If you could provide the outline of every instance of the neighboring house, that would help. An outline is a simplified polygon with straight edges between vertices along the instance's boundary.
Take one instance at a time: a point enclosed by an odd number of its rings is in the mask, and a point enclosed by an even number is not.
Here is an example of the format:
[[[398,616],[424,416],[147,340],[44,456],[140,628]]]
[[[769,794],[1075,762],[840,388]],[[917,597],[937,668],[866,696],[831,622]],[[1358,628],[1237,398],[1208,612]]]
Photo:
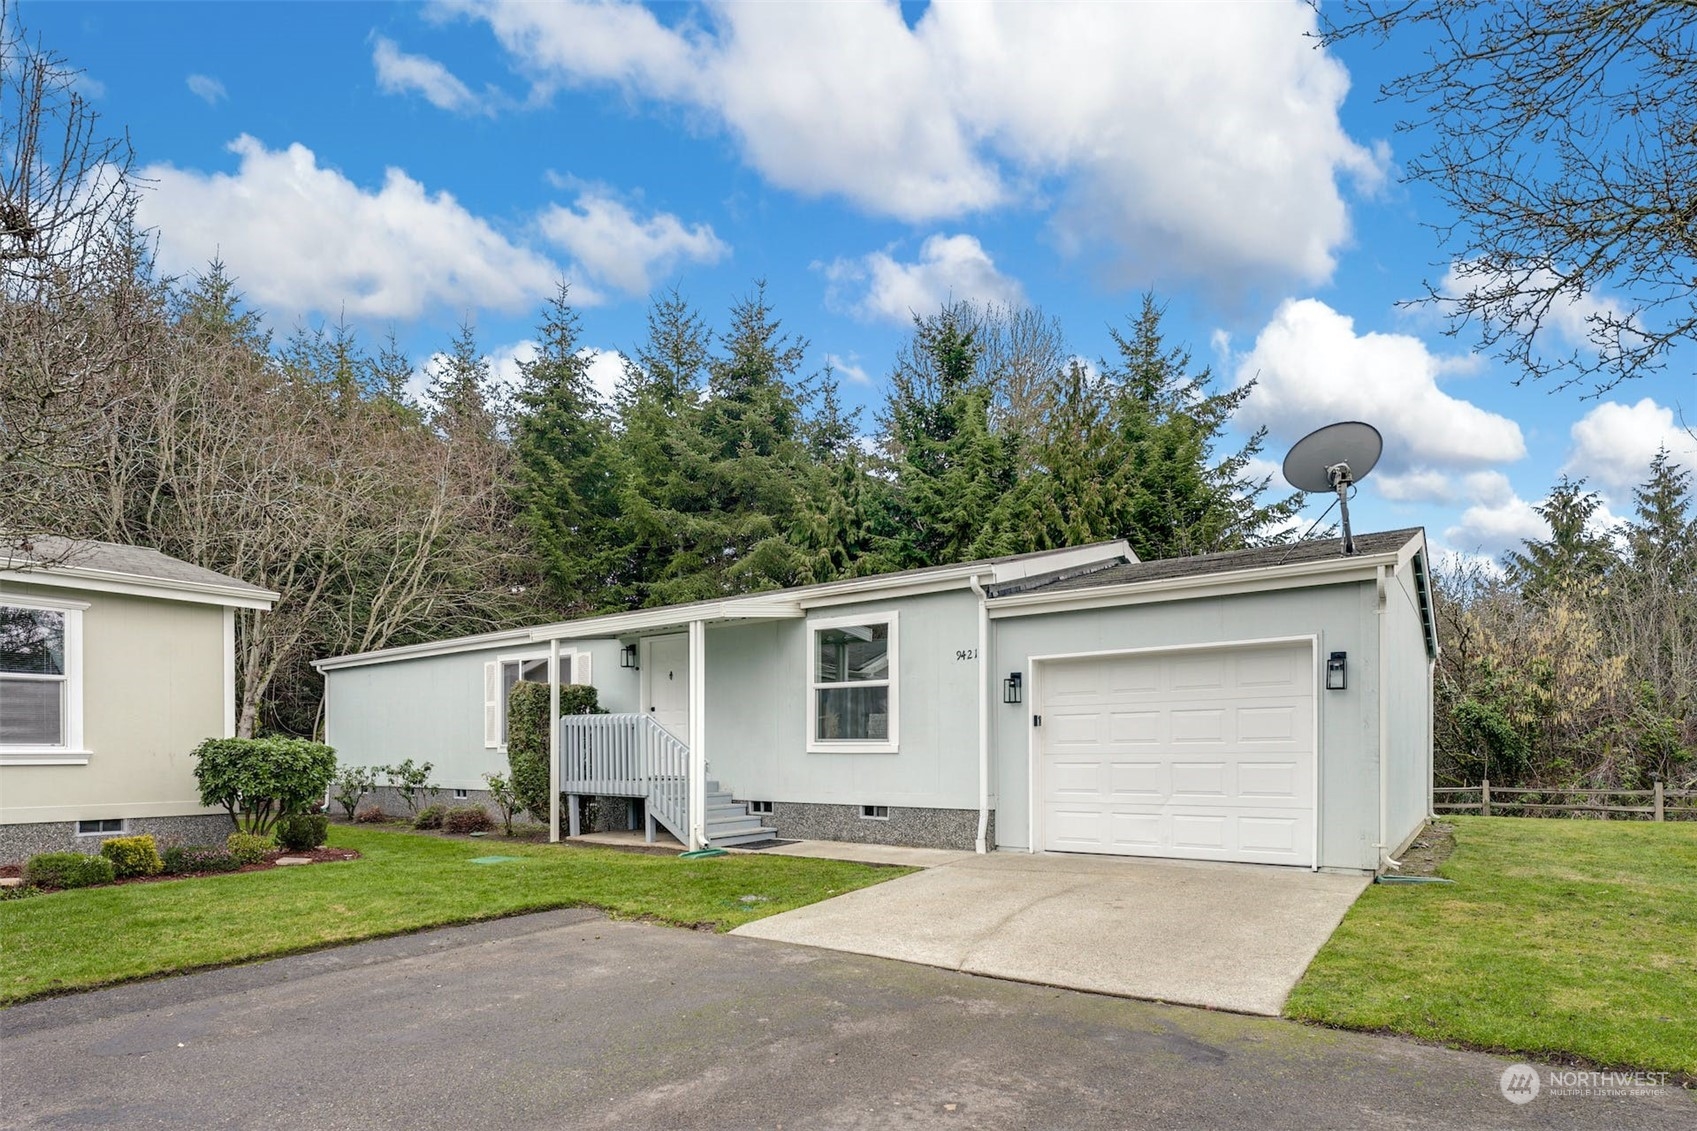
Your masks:
[[[235,609],[271,609],[277,594],[150,550],[126,545],[41,538],[34,541],[33,557],[1,559],[0,610],[0,862],[15,863],[37,852],[64,850],[96,852],[105,836],[145,833],[190,844],[220,841],[233,827],[226,812],[200,806],[191,752],[203,739],[235,733]]]
[[[1437,648],[1424,532],[1402,530],[1358,536],[1353,556],[1332,540],[1143,563],[1117,542],[618,614],[318,661],[326,680],[328,739],[347,762],[433,761],[439,785],[479,802],[483,772],[505,770],[505,693],[517,679],[545,682],[554,663],[565,680],[594,684],[609,715],[562,718],[555,769],[566,795],[634,797],[652,835],[656,822],[688,844],[737,844],[777,836],[968,848],[1090,852],[1377,871],[1412,839],[1431,810],[1431,675]],[[567,803],[563,823],[575,828],[578,806]]]

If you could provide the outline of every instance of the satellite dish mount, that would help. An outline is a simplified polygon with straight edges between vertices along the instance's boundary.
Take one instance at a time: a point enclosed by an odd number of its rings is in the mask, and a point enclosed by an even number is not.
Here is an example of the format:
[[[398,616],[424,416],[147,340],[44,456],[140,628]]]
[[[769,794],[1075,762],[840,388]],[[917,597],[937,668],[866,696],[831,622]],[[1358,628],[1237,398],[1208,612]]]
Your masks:
[[[1337,495],[1341,513],[1344,555],[1355,553],[1348,511],[1348,496],[1353,485],[1366,477],[1376,464],[1382,452],[1383,440],[1377,429],[1367,423],[1351,421],[1329,425],[1310,433],[1295,444],[1284,461],[1283,474],[1293,487],[1306,492],[1332,491]]]

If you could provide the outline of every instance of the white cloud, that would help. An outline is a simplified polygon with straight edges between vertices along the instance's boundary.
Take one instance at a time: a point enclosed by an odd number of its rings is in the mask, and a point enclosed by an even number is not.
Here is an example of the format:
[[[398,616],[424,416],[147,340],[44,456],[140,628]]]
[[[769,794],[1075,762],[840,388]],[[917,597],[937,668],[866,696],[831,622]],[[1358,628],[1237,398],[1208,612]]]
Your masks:
[[[1424,502],[1447,503],[1454,500],[1454,488],[1448,475],[1438,471],[1421,469],[1401,474],[1376,474],[1368,481],[1382,498],[1396,502]]]
[[[611,403],[624,371],[624,358],[618,351],[587,347],[579,351],[579,356],[588,361],[588,376],[598,395],[604,402]]]
[[[191,92],[209,105],[215,105],[227,99],[227,90],[221,81],[211,76],[196,73],[189,75],[186,80],[186,85]]]
[[[1646,397],[1631,406],[1616,402],[1603,402],[1588,412],[1571,427],[1572,446],[1563,473],[1585,478],[1605,489],[1626,493],[1647,479],[1652,458],[1664,446],[1670,453],[1672,461],[1689,470],[1697,471],[1697,438],[1676,422],[1673,409]]]
[[[886,252],[876,252],[859,259],[839,259],[824,267],[830,290],[828,301],[848,306],[855,314],[868,319],[881,318],[906,325],[915,314],[926,316],[952,301],[971,301],[988,304],[1022,305],[1026,299],[1018,282],[1002,274],[977,239],[969,235],[936,235],[923,241],[918,260],[903,264]],[[852,286],[857,292],[864,285],[864,292],[849,300],[842,294]]]
[[[859,365],[857,355],[852,354],[847,357],[836,354],[828,354],[825,361],[836,373],[851,384],[862,386],[871,386],[872,379],[863,366]]]
[[[1495,470],[1473,473],[1465,478],[1464,485],[1472,504],[1464,510],[1456,525],[1447,529],[1444,536],[1447,544],[1478,553],[1499,554],[1508,550],[1520,550],[1523,541],[1548,538],[1549,526],[1531,504],[1517,495],[1506,476]]]
[[[538,87],[599,85],[699,112],[733,138],[745,160],[775,185],[807,195],[838,195],[871,212],[913,222],[935,221],[1011,204],[1049,208],[1059,243],[1074,252],[1107,255],[1142,277],[1159,270],[1235,282],[1248,272],[1318,281],[1328,278],[1351,231],[1340,180],[1377,185],[1388,159],[1349,138],[1337,116],[1350,82],[1343,66],[1304,35],[1315,28],[1314,12],[1297,0],[1238,6],[1123,4],[932,4],[909,26],[897,4],[721,5],[664,23],[652,11],[627,2],[522,3],[515,0],[447,0],[446,6],[481,17]]]
[[[373,57],[379,88],[386,93],[397,94],[417,93],[437,108],[460,114],[494,114],[496,107],[495,97],[475,93],[442,63],[426,56],[405,53],[392,40],[379,36],[375,40]]]
[[[1469,294],[1489,300],[1491,311],[1501,323],[1526,327],[1536,324],[1540,333],[1548,332],[1570,347],[1585,347],[1594,351],[1597,344],[1592,337],[1603,325],[1624,326],[1633,324],[1617,299],[1597,291],[1578,294],[1567,292],[1555,296],[1544,310],[1539,298],[1562,284],[1562,279],[1548,267],[1526,266],[1511,272],[1477,262],[1459,261],[1452,264],[1439,289],[1441,294],[1453,300]]]
[[[1259,381],[1237,416],[1250,427],[1266,424],[1274,435],[1288,443],[1316,427],[1339,420],[1359,419],[1375,425],[1384,436],[1385,450],[1377,473],[1392,477],[1392,490],[1416,490],[1416,481],[1397,479],[1410,473],[1485,466],[1519,460],[1527,452],[1521,430],[1514,421],[1443,392],[1436,380],[1444,364],[1417,338],[1400,334],[1356,333],[1351,319],[1313,298],[1282,302],[1249,351],[1237,358],[1237,384]]]
[[[140,201],[143,223],[159,229],[161,267],[172,273],[199,271],[216,256],[225,262],[253,303],[275,316],[342,310],[352,317],[410,318],[434,307],[524,309],[551,292],[563,269],[550,259],[508,238],[445,192],[432,193],[397,167],[388,169],[380,189],[365,189],[334,169],[320,165],[314,153],[299,143],[274,151],[245,134],[228,147],[240,160],[236,173],[204,173],[163,164],[147,166],[140,176],[155,183]],[[599,297],[588,287],[574,286],[574,303],[591,306]]]
[[[680,262],[715,263],[731,252],[706,223],[688,226],[676,216],[662,211],[643,219],[602,189],[583,191],[570,208],[553,204],[539,219],[540,228],[548,239],[571,254],[589,277],[631,295],[647,294],[657,276],[671,273]]]

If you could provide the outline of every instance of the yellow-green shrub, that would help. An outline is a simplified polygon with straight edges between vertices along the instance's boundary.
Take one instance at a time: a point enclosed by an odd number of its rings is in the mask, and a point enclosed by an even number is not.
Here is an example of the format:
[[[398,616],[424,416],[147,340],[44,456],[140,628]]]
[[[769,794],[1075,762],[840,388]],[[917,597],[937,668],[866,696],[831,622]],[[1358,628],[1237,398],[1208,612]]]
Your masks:
[[[163,863],[153,836],[148,834],[109,838],[102,843],[99,854],[112,863],[115,876],[119,878],[158,874],[162,871]]]

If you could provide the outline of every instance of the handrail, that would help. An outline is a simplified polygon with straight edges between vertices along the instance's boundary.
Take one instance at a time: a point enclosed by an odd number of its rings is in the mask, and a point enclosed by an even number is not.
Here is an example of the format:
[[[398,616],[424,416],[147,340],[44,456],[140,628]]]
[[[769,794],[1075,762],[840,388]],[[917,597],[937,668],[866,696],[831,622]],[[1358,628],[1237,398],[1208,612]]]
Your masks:
[[[560,779],[562,793],[645,798],[650,816],[687,844],[689,748],[646,713],[563,716],[560,720],[561,760]]]

